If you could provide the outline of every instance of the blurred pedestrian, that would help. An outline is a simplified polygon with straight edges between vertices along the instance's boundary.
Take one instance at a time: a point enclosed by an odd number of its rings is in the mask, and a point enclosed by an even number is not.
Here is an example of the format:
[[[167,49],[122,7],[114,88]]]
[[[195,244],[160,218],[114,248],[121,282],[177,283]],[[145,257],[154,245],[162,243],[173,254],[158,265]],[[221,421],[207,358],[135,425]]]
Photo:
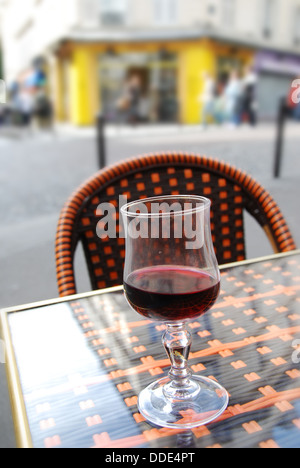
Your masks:
[[[128,85],[127,81],[125,81],[121,96],[117,99],[116,106],[118,121],[122,122],[127,121],[128,115],[128,111],[130,104],[130,96],[128,90]]]
[[[296,106],[296,108],[294,110],[294,116],[295,120],[300,121],[300,101]]]
[[[255,126],[257,122],[257,107],[256,96],[257,76],[252,68],[253,67],[246,67],[245,74],[242,83],[243,87],[242,92],[243,93],[242,100],[242,117],[253,126]]]
[[[1,102],[0,103],[0,127],[4,125],[6,122],[6,105]]]
[[[44,89],[45,88],[38,88],[35,93],[33,101],[33,114],[38,128],[43,129],[53,129],[53,111],[51,102]]]
[[[16,124],[20,124],[21,116],[20,118],[19,103],[19,96],[20,86],[18,82],[14,81],[9,84],[8,89],[8,116],[7,120],[9,124],[13,125]]]
[[[140,112],[142,95],[142,89],[141,82],[140,78],[138,74],[133,74],[126,80],[123,91],[121,96],[118,100],[116,104],[117,110],[121,119],[129,123],[135,124],[141,120]]]
[[[216,92],[216,84],[213,78],[210,73],[204,72],[202,76],[204,85],[203,86],[203,92],[199,95],[199,100],[202,104],[202,110],[201,121],[204,128],[207,127],[208,123],[214,120],[214,111]]]
[[[20,113],[21,119],[21,125],[27,127],[31,125],[33,110],[33,95],[32,90],[26,87],[27,86],[22,86],[20,90],[17,97],[16,103],[17,107],[17,111]]]
[[[222,80],[218,80],[217,84],[216,85],[216,95],[214,101],[214,118],[217,124],[223,124],[226,119],[226,114],[225,110],[226,106],[226,101],[224,93],[224,84]]]
[[[129,123],[134,124],[140,122],[140,103],[142,95],[142,88],[140,76],[137,74],[133,74],[130,78],[128,84],[128,95],[129,99],[128,118]]]
[[[238,71],[234,70],[230,73],[230,77],[224,91],[225,101],[225,110],[227,119],[232,126],[237,126],[241,123],[242,101],[242,82],[239,75]]]

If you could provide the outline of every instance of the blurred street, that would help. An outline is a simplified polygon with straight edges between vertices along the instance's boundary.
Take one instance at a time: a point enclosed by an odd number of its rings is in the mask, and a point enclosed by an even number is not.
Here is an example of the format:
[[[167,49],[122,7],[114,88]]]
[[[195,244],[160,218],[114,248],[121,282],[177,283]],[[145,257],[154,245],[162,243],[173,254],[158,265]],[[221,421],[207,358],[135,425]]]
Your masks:
[[[57,220],[63,204],[70,194],[87,178],[98,170],[96,139],[96,131],[92,128],[78,130],[71,127],[58,127],[55,133],[20,134],[0,139],[1,180],[0,191],[2,223],[0,229],[1,250],[0,254],[2,267],[0,272],[2,288],[0,302],[2,307],[51,298],[57,296],[54,262],[54,243]],[[197,126],[136,127],[138,128],[109,126],[106,130],[106,143],[107,163],[111,164],[126,158],[148,152],[163,150],[179,150],[193,152],[222,159],[252,174],[273,196],[281,208],[299,245],[300,237],[298,228],[300,215],[298,207],[300,164],[298,149],[300,141],[299,125],[291,123],[286,128],[284,153],[281,178],[273,179],[273,164],[276,126],[262,125],[255,129],[247,127],[236,130],[211,128],[204,131]],[[247,237],[248,249],[248,256],[253,257],[269,253],[269,246],[263,237],[261,241],[250,230]],[[89,289],[89,285],[85,280],[80,288],[83,291]],[[85,277],[85,272],[80,276]]]

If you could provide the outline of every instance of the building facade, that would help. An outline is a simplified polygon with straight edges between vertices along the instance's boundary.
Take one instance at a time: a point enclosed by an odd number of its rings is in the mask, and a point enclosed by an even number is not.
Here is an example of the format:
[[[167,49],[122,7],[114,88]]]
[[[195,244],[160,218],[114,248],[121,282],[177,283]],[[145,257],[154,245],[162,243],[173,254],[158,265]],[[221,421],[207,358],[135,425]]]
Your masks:
[[[57,119],[79,125],[93,125],[97,112],[102,111],[110,121],[115,119],[117,106],[126,78],[131,74],[139,75],[145,95],[144,112],[151,121],[179,121],[185,123],[199,123],[201,108],[200,96],[204,85],[204,71],[216,77],[226,76],[232,68],[244,69],[248,65],[255,66],[261,77],[258,94],[263,105],[261,114],[268,118],[274,116],[277,97],[294,77],[300,73],[300,0],[193,0],[6,0],[3,18],[3,40],[5,77],[7,82],[23,79],[38,59],[42,57],[48,79],[48,88],[54,104]],[[266,92],[271,85],[273,95],[266,99]]]

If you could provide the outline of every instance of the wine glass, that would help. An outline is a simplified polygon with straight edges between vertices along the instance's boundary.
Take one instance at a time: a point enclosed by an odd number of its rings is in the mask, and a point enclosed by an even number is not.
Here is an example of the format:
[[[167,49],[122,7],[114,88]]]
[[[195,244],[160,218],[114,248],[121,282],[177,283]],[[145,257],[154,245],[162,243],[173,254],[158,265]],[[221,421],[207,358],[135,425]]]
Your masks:
[[[186,322],[199,317],[212,307],[218,296],[220,287],[220,274],[213,246],[210,225],[210,199],[198,196],[175,195],[150,198],[135,201],[127,204],[121,208],[124,229],[126,234],[126,251],[124,271],[124,291],[128,302],[135,311],[153,321],[162,322],[167,326],[162,341],[171,363],[171,367],[168,376],[156,381],[140,392],[138,400],[139,411],[148,420],[158,426],[187,429],[205,424],[217,418],[228,406],[228,393],[217,381],[193,374],[188,365],[188,358],[192,340],[191,335],[186,328]]]

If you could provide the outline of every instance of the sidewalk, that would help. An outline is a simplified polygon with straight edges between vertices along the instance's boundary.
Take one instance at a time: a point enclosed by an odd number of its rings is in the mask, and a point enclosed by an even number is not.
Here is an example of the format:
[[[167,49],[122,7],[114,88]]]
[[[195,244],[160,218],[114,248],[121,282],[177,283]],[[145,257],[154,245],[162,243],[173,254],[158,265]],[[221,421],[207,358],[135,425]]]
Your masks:
[[[117,138],[162,137],[175,137],[179,138],[184,137],[196,138],[200,137],[204,141],[215,141],[216,135],[219,141],[229,141],[234,140],[241,141],[245,141],[254,137],[258,140],[269,138],[274,138],[276,134],[276,123],[261,123],[253,128],[246,124],[236,128],[225,124],[221,126],[212,125],[205,128],[201,125],[167,124],[141,124],[134,126],[130,125],[114,124],[108,123],[105,127],[105,136],[108,138]],[[96,137],[97,131],[95,126],[78,127],[70,124],[56,123],[53,130],[46,130],[30,129],[14,127],[0,127],[0,139],[20,140],[21,139],[42,138],[75,139],[92,138]],[[288,121],[286,126],[285,135],[288,137],[295,137],[299,136],[300,130],[300,123],[291,121]]]
[[[225,124],[221,126],[216,125],[212,125],[205,128],[201,125],[167,124],[140,124],[135,126],[129,125],[117,125],[108,123],[105,127],[105,136],[113,138],[118,137],[124,137],[135,138],[149,136],[188,136],[197,135],[206,140],[213,140],[217,134],[220,139],[230,140],[235,139],[242,140],[253,138],[254,134],[256,139],[262,139],[274,137],[276,130],[276,123],[261,123],[254,128],[246,124],[235,128]],[[62,137],[85,138],[89,138],[96,135],[96,127],[78,127],[67,124],[57,124],[55,128],[56,134]],[[299,136],[300,123],[289,121],[287,125],[287,136]]]

